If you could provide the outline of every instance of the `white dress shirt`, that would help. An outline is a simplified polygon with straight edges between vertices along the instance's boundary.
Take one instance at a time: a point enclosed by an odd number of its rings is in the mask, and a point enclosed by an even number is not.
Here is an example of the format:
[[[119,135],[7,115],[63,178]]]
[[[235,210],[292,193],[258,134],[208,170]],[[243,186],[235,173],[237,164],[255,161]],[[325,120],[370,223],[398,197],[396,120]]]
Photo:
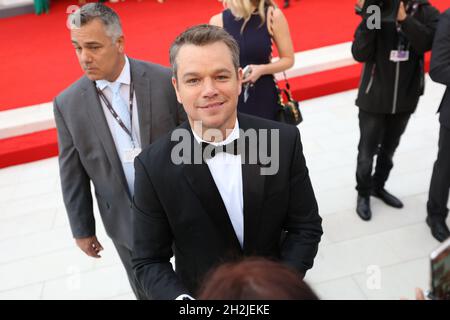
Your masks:
[[[126,163],[124,157],[125,151],[128,147],[120,144],[117,135],[117,131],[115,129],[118,125],[116,120],[111,113],[102,99],[100,99],[104,114],[109,128],[125,173],[125,175],[130,192],[133,194],[134,184],[134,167],[132,163]],[[120,90],[120,95],[125,102],[129,104],[131,76],[130,64],[128,58],[125,56],[125,64],[120,75],[115,82],[121,83]],[[132,130],[133,139],[137,148],[141,147],[140,133],[139,130],[138,107],[136,99],[136,93],[134,93],[133,100]],[[111,83],[106,80],[97,80],[96,83],[97,87],[101,90],[111,104],[113,95],[112,91],[108,85]],[[128,166],[133,166],[132,170],[128,170]]]
[[[235,232],[241,246],[243,249],[244,237],[243,201],[243,187],[242,178],[241,155],[235,155],[224,152],[220,152],[210,159],[205,161],[209,169],[223,201]],[[201,138],[192,130],[193,134],[198,143],[206,142],[216,146],[219,146],[227,144],[239,138],[239,125],[237,119],[233,130],[225,140],[218,143],[214,143],[205,141]]]

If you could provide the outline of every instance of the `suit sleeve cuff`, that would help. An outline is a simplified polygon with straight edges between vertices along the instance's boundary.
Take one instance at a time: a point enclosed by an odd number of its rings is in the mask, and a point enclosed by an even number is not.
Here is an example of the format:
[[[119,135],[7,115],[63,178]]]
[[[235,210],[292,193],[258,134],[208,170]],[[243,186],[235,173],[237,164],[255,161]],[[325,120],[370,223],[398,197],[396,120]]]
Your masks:
[[[182,294],[178,296],[175,300],[195,300],[194,298],[187,294]]]

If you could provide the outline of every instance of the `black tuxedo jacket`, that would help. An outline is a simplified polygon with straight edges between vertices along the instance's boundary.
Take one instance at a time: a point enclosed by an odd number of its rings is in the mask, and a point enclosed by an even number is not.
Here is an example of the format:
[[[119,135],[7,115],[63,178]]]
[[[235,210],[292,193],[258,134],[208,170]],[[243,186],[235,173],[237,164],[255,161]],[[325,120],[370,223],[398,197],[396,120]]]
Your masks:
[[[148,296],[154,299],[173,299],[184,293],[194,295],[206,273],[220,263],[244,256],[262,256],[278,259],[294,267],[303,274],[312,267],[322,233],[321,220],[302,151],[299,130],[295,127],[246,115],[238,114],[240,129],[279,129],[280,142],[279,153],[279,171],[273,175],[260,175],[261,162],[254,164],[242,164],[244,215],[244,247],[240,246],[225,207],[207,164],[174,164],[171,160],[171,153],[178,141],[171,141],[169,134],[145,149],[135,160],[134,235],[133,267],[138,280]],[[188,130],[190,143],[195,149],[200,147],[193,137],[188,123],[179,126]],[[169,260],[175,254],[176,274]]]

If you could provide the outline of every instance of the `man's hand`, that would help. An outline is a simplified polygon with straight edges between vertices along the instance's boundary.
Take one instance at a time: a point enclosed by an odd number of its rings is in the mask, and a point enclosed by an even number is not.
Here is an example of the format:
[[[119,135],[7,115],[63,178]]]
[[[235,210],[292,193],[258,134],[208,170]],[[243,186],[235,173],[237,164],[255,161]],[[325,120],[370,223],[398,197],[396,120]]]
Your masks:
[[[400,4],[397,16],[397,21],[399,22],[403,22],[407,17],[407,15],[405,7],[403,1],[401,1]]]
[[[76,239],[76,243],[79,248],[89,256],[96,258],[102,257],[98,254],[103,248],[97,239],[95,235],[91,237],[83,238]]]

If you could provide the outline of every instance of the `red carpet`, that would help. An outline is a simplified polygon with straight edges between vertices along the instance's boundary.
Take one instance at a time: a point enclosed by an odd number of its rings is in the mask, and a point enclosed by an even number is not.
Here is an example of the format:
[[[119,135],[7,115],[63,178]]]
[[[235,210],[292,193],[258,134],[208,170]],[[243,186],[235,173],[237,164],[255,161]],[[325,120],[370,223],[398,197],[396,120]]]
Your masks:
[[[82,75],[69,39],[69,32],[65,27],[66,9],[74,0],[53,0],[50,14],[41,16],[27,15],[0,20],[0,84],[2,95],[0,95],[0,111],[20,107],[51,101],[58,93]],[[212,15],[222,10],[222,4],[215,0],[169,0],[162,5],[153,0],[127,0],[124,2],[110,5],[121,15],[126,37],[127,54],[133,57],[168,65],[168,49],[175,36],[188,26],[200,23],[206,23]],[[359,18],[352,13],[355,0],[291,0],[292,7],[284,11],[289,22],[295,50],[300,51],[351,41]],[[8,139],[0,140],[0,168],[21,163],[38,160],[57,155],[56,131],[54,129]],[[296,98],[302,100],[355,88],[359,82],[360,65],[356,65],[297,78],[290,81]],[[435,0],[431,2],[442,11],[450,5],[450,0]]]
[[[0,140],[0,168],[21,164],[48,158],[58,155],[57,136],[56,129],[47,130],[16,137]]]

